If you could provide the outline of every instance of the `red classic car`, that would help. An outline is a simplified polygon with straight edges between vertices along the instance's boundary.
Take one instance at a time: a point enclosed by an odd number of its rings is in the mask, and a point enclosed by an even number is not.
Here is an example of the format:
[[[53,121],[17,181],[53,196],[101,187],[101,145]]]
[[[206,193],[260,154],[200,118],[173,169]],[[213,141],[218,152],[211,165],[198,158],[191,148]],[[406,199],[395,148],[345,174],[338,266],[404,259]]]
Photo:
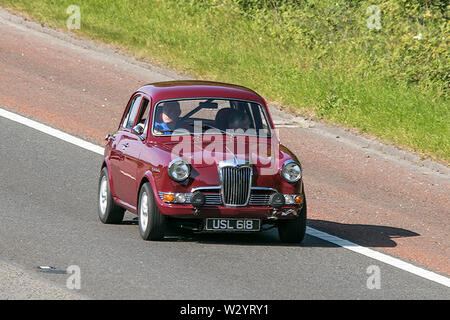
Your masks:
[[[302,168],[296,156],[280,143],[265,101],[260,95],[242,86],[206,81],[170,81],[144,85],[130,97],[116,134],[105,136],[107,141],[99,182],[99,218],[104,223],[121,223],[126,210],[138,215],[140,235],[146,240],[162,240],[169,229],[186,228],[198,232],[255,232],[277,227],[282,242],[299,243],[303,240],[306,228],[306,202],[302,179]]]

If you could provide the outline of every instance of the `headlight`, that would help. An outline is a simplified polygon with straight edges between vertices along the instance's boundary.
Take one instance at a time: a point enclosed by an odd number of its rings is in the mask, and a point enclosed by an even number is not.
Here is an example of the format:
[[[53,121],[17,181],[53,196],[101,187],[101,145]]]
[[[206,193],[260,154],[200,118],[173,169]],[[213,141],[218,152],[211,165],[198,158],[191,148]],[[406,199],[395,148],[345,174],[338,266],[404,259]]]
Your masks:
[[[283,164],[281,172],[282,177],[289,182],[293,183],[299,181],[302,177],[302,171],[300,165],[292,160],[288,160]]]
[[[177,158],[170,162],[168,169],[168,173],[170,177],[174,180],[178,182],[180,182],[188,178],[190,174],[190,165],[186,160],[179,158]]]

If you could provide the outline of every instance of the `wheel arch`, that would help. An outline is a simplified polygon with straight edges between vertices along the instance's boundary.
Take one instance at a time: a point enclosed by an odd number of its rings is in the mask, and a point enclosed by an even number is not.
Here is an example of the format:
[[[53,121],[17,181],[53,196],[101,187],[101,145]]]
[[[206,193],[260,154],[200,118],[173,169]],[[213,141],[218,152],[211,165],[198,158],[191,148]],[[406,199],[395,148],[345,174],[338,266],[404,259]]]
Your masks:
[[[152,190],[154,198],[156,199],[160,196],[157,193],[156,186],[153,175],[152,174],[150,170],[146,171],[144,175],[140,181],[139,184],[137,191],[136,197],[136,201],[137,207],[139,204],[139,194],[142,187],[145,183],[150,183]]]
[[[107,169],[110,188],[111,193],[114,199],[117,198],[116,195],[114,187],[114,182],[112,178],[111,171],[111,166],[110,161],[108,157],[105,157],[104,161],[102,163],[101,170],[102,170],[106,167]]]

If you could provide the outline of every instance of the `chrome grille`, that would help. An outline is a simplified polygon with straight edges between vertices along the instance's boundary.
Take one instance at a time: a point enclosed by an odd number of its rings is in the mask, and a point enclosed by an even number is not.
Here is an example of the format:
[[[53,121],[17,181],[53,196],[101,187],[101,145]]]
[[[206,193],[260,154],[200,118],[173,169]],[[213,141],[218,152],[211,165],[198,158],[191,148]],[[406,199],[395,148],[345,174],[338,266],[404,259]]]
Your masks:
[[[245,166],[238,167],[230,166],[225,166],[220,169],[221,171],[222,193],[222,199],[224,204],[227,205],[243,206],[248,204],[250,193],[252,171],[251,167]]]
[[[250,199],[249,204],[251,206],[269,206],[270,194],[252,194]]]

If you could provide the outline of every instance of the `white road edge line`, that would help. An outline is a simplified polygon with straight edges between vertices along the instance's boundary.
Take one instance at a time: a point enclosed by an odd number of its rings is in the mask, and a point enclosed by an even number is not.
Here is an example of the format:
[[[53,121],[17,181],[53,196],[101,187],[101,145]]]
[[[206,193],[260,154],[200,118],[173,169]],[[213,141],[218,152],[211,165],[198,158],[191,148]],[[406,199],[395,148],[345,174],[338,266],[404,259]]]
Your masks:
[[[412,264],[366,247],[361,246],[344,239],[337,237],[315,229],[307,227],[307,234],[329,242],[349,250],[371,258],[418,276],[443,285],[449,287],[450,287],[450,278],[416,266]]]
[[[311,236],[321,239],[354,252],[379,261],[418,276],[445,286],[450,288],[450,278],[416,266],[412,264],[382,253],[359,245],[351,242],[315,229],[308,226],[306,233]],[[48,126],[6,110],[1,108],[0,109],[0,116],[7,119],[11,120],[39,131],[92,152],[102,155],[104,154],[104,148]]]
[[[93,152],[99,154],[104,155],[104,148],[97,145],[71,135],[59,130],[30,119],[12,112],[6,110],[0,107],[0,116],[24,125],[37,130],[64,141],[73,144],[82,148]]]

